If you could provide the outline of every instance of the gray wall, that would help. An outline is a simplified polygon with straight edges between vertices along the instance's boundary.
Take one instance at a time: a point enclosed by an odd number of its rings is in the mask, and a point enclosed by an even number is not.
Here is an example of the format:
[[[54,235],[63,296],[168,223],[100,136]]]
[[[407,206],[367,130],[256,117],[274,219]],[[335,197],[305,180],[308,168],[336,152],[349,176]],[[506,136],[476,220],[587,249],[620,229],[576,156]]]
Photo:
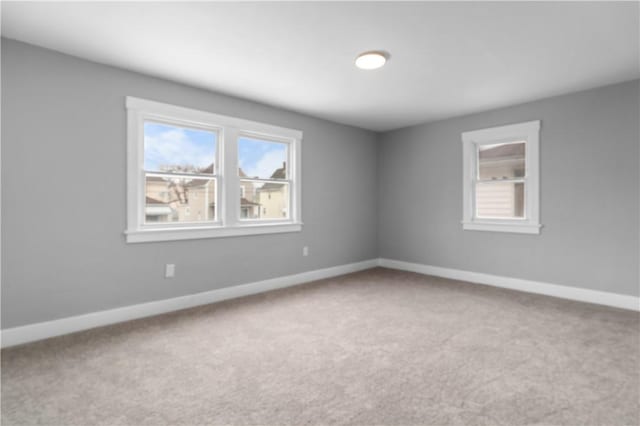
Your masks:
[[[638,295],[639,227],[639,81],[632,82],[409,128],[380,135],[294,113],[86,61],[3,38],[2,45],[2,328],[12,327],[204,291],[279,276],[380,257],[633,295]],[[125,119],[124,96],[136,96],[303,130],[303,232],[276,235],[125,245]],[[541,118],[541,216],[544,227],[540,236],[462,230],[460,222],[462,204],[460,135],[463,131]],[[163,276],[164,263],[177,263],[177,278],[167,281]],[[301,257],[302,246],[310,245],[311,257]]]
[[[583,92],[538,101],[503,109],[446,120],[385,133],[379,137],[379,253],[381,257],[436,266],[480,272],[637,296],[639,292],[639,144],[639,93],[640,81],[634,81]],[[541,119],[541,221],[544,226],[540,235],[513,234],[462,230],[462,153],[461,132],[537,119]]]
[[[376,134],[369,132],[190,87],[78,59],[10,40],[2,40],[2,327],[6,328],[204,291],[238,284],[375,258],[377,254],[376,227]],[[136,96],[302,130],[303,134],[303,231],[299,233],[157,243],[125,244],[123,233],[125,226],[125,116],[124,96]],[[177,264],[177,278],[164,280],[164,263]],[[310,247],[310,257],[301,257],[304,244]]]

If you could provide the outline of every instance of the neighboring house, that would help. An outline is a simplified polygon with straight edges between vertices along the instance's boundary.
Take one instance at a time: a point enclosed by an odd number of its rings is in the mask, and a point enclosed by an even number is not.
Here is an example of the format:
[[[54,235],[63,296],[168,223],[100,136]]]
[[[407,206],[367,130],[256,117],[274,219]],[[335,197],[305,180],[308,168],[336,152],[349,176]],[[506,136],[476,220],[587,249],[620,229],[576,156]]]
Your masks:
[[[162,222],[184,222],[213,220],[215,216],[215,181],[203,179],[193,179],[147,176],[146,186],[145,223]],[[270,182],[262,184],[247,180],[240,180],[240,214],[242,219],[272,219],[288,217],[288,193],[286,185]],[[270,178],[284,179],[286,175],[286,163],[283,167],[275,171]],[[242,169],[239,169],[240,178],[249,178]],[[213,164],[202,172],[213,171]]]
[[[256,190],[253,182],[249,181],[240,180],[240,195],[241,213],[240,215],[241,219],[260,219],[260,208],[259,203],[256,202]],[[240,178],[248,178],[244,171],[239,167],[239,174]]]
[[[215,219],[215,181],[206,179],[187,179],[180,177],[161,177],[151,176],[146,178],[146,193],[145,222],[178,222],[209,221]],[[199,172],[208,173],[214,169],[212,164]]]
[[[257,189],[258,199],[260,206],[260,217],[264,219],[280,219],[288,217],[289,213],[288,201],[289,199],[289,192],[286,184],[271,182],[267,182]],[[278,169],[272,174],[271,178],[278,179],[286,179],[286,163],[283,163],[283,167]]]
[[[169,217],[173,214],[173,210],[169,204],[165,202],[152,197],[146,196],[145,216],[146,222],[166,222],[168,217]],[[152,193],[159,195],[159,191],[152,191]],[[149,193],[149,184],[147,184],[147,193]]]
[[[524,217],[524,183],[499,181],[523,177],[525,173],[525,143],[511,143],[480,149],[478,158],[480,174],[479,178],[483,180],[489,180],[493,182],[486,184],[478,184],[476,190],[476,210],[478,215],[484,217]]]

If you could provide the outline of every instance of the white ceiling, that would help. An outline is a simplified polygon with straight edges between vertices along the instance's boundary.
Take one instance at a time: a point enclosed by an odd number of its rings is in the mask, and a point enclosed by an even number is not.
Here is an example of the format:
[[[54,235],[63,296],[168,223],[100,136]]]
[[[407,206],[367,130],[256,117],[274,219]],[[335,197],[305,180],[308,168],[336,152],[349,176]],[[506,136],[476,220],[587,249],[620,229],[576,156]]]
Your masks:
[[[88,59],[357,126],[379,131],[495,108],[640,77],[638,2],[614,3],[435,2],[389,3],[373,2],[333,3],[190,3],[182,2],[160,3],[42,3],[5,1],[2,5],[2,35]],[[352,64],[358,52],[380,48],[392,54],[387,66],[377,71],[361,71]]]

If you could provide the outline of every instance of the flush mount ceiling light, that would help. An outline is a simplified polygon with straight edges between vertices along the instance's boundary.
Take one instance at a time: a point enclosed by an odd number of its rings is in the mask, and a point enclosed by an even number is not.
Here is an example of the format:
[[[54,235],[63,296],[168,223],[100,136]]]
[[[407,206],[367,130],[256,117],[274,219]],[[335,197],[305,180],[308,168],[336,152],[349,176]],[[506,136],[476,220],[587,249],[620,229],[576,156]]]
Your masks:
[[[358,68],[366,70],[371,70],[380,68],[384,66],[389,56],[388,53],[381,51],[369,51],[359,54],[355,60],[355,64]]]

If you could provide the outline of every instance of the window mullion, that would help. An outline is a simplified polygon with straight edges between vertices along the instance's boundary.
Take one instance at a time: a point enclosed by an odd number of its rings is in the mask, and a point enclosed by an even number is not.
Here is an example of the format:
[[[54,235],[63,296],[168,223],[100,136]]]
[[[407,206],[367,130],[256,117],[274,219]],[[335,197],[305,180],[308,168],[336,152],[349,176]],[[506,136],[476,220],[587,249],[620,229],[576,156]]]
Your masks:
[[[222,219],[225,226],[235,226],[239,224],[240,210],[240,181],[238,171],[238,157],[237,140],[239,136],[238,129],[231,127],[225,127],[223,139],[224,167],[223,186],[222,191],[224,199],[223,206]]]

